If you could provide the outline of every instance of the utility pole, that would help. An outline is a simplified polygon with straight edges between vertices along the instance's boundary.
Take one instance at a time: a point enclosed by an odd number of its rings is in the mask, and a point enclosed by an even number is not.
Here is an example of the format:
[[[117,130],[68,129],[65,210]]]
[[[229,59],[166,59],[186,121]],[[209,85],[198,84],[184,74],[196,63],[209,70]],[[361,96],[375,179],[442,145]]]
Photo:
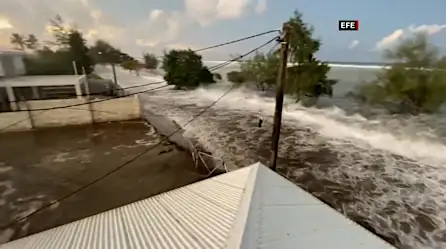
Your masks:
[[[114,63],[111,63],[113,75],[113,79],[115,84],[117,85],[118,84],[117,79],[115,65]]]
[[[278,154],[278,150],[280,134],[282,115],[283,104],[284,96],[284,87],[286,79],[288,56],[289,41],[290,39],[289,28],[290,28],[288,23],[284,23],[282,30],[282,37],[280,38],[281,44],[281,63],[280,67],[277,81],[276,98],[276,103],[274,121],[273,131],[272,138],[272,146],[270,158],[270,168],[274,171],[276,171],[277,158]]]

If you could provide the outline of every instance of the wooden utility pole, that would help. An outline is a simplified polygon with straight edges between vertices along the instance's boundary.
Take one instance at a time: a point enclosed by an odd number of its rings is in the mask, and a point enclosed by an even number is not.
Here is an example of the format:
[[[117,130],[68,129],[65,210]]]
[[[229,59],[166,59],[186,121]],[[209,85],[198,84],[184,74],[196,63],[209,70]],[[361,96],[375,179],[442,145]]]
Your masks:
[[[280,134],[282,115],[283,104],[284,96],[284,87],[286,79],[287,66],[288,58],[288,52],[290,36],[289,31],[289,23],[284,23],[282,28],[281,47],[281,63],[278,76],[276,90],[276,103],[274,121],[273,131],[272,138],[272,148],[270,158],[270,168],[274,171],[276,171],[277,158],[278,154],[278,150]]]
[[[114,63],[111,63],[113,76],[113,80],[116,86],[118,84],[117,79],[115,65]]]

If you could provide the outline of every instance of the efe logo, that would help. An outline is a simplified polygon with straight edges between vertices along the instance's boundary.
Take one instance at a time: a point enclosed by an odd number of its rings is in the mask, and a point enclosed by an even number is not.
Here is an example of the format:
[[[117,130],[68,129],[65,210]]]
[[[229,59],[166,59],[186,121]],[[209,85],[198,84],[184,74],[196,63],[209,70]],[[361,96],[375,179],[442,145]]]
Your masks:
[[[340,20],[339,23],[339,31],[355,31],[359,30],[359,21],[357,20]]]

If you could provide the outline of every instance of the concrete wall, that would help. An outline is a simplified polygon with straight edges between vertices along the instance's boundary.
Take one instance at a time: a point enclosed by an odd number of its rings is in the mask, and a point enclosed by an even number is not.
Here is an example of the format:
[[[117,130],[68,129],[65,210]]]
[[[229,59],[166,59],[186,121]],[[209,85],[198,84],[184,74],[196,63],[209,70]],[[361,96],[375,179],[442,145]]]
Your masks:
[[[134,96],[130,97],[115,99],[94,103],[66,108],[41,111],[34,111],[12,112],[0,113],[0,132],[24,130],[35,128],[56,127],[60,126],[75,125],[113,121],[133,120],[141,118],[141,112],[138,98]],[[28,106],[23,103],[20,104],[20,110],[51,108],[55,107],[79,104],[85,104],[87,100],[81,99],[65,99],[63,100],[46,100],[28,101]]]
[[[9,77],[13,77],[22,75],[26,74],[25,63],[24,65],[23,56],[25,56],[21,53],[0,53],[0,76]]]

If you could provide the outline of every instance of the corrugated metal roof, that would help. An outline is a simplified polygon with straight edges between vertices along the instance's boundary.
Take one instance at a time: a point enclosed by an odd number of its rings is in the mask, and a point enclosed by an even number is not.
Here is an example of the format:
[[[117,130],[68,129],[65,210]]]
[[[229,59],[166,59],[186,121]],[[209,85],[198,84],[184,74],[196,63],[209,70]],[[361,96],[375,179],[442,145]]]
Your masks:
[[[0,249],[21,248],[25,249],[46,248],[83,248],[101,249],[126,248],[158,248],[162,249],[175,248],[303,248],[319,249],[334,248],[350,249],[365,248],[381,249],[393,247],[335,211],[282,177],[260,164],[256,164],[251,166],[199,182],[72,223],[2,245]]]

